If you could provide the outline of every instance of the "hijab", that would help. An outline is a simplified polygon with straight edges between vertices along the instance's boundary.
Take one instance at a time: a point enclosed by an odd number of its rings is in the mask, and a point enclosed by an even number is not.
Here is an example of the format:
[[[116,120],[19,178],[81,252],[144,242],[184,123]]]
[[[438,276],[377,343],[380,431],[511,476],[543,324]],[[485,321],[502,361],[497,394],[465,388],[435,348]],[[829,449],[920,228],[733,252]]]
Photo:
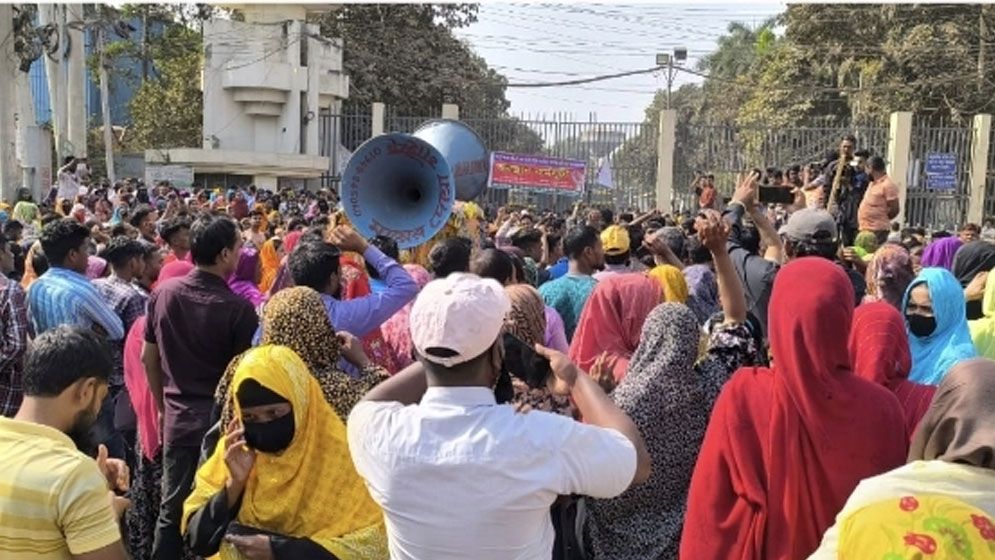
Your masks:
[[[246,382],[251,380],[291,403],[295,429],[290,445],[279,454],[257,452],[254,466],[241,499],[241,505],[233,521],[286,536],[309,539],[342,560],[386,556],[386,540],[381,511],[371,498],[363,481],[353,466],[348,448],[345,422],[329,407],[324,404],[320,386],[299,356],[287,347],[269,345],[248,350],[237,367],[226,397],[233,402],[236,416],[241,417],[240,403],[233,397]],[[181,532],[185,532],[188,520],[224,488],[229,472],[225,461],[226,441],[222,437],[216,445],[213,453],[196,472],[194,489],[184,503]],[[223,540],[220,551],[221,560],[241,558],[230,543]],[[307,495],[321,499],[301,499]]]
[[[685,303],[688,298],[688,286],[682,271],[671,265],[659,265],[650,270],[647,274],[658,283],[662,291],[662,297],[661,301],[668,302]]]
[[[545,306],[539,292],[529,284],[522,283],[506,286],[505,291],[510,301],[511,306],[505,318],[504,325],[505,331],[531,347],[537,344],[544,344],[547,324]],[[511,375],[511,381],[514,392],[513,402],[517,404],[528,404],[534,409],[572,417],[574,412],[573,408],[568,397],[555,396],[545,387],[533,389],[516,375]]]
[[[914,436],[909,454],[909,461],[924,460],[939,460],[995,470],[995,414],[992,410],[992,404],[995,400],[995,362],[987,359],[972,359],[963,361],[953,367],[938,387],[932,404]]]
[[[927,337],[921,338],[907,332],[912,356],[912,367],[909,377],[911,381],[929,385],[937,385],[952,365],[962,360],[975,357],[976,353],[966,319],[963,291],[953,274],[944,268],[924,268],[907,289],[901,307],[903,311],[907,308],[911,292],[917,285],[925,283],[928,287],[936,321],[936,327],[933,333]]]
[[[963,288],[967,287],[978,273],[991,271],[995,266],[995,244],[984,241],[973,241],[962,246],[955,254],[952,267],[952,272]],[[967,320],[972,321],[980,319],[984,316],[982,300],[967,301]]]
[[[699,264],[686,267],[682,271],[687,284],[689,293],[686,304],[695,314],[700,325],[704,325],[712,315],[721,310],[716,276],[709,266],[704,264]]]
[[[410,327],[410,312],[415,299],[412,300],[385,322],[381,329],[384,340],[393,352],[398,367],[403,368],[414,363]],[[431,279],[431,275],[424,267],[414,264],[405,264],[404,268],[411,276],[417,285],[419,292]]]
[[[691,482],[680,554],[681,558],[719,558],[784,559],[805,558],[814,550],[859,481],[903,464],[907,445],[902,409],[890,391],[853,375],[847,343],[853,314],[854,288],[843,270],[829,259],[807,257],[793,260],[780,269],[775,279],[770,303],[769,334],[774,359],[772,368],[742,368],[725,384],[713,410]]]
[[[271,238],[264,243],[260,251],[261,271],[261,278],[257,288],[264,293],[268,292],[275,280],[280,266],[280,260],[276,246],[277,238]]]
[[[995,274],[991,274],[987,277],[984,295],[982,301],[982,308],[983,318],[969,321],[969,330],[978,355],[990,359],[995,359]]]
[[[932,401],[934,391],[933,387],[907,381],[912,360],[903,317],[894,307],[884,302],[876,302],[860,306],[855,310],[849,341],[849,349],[853,362],[853,368],[856,375],[887,388],[895,394],[904,410],[907,433],[911,436]]]
[[[257,309],[265,300],[265,296],[259,289],[256,283],[256,277],[259,266],[259,253],[254,249],[247,247],[242,247],[238,264],[234,273],[229,279],[228,283],[233,292],[251,303]]]
[[[926,246],[923,252],[921,263],[922,268],[933,267],[938,267],[951,270],[956,252],[962,245],[961,239],[955,237],[947,237],[934,241]]]
[[[911,257],[907,249],[900,245],[888,243],[884,245],[877,250],[869,262],[865,275],[867,290],[867,296],[864,302],[885,301],[901,311],[901,302],[907,287],[915,276],[913,270]]]
[[[371,377],[352,378],[340,369],[341,344],[331,323],[319,293],[309,287],[292,287],[278,292],[262,309],[262,344],[286,346],[297,354],[317,381],[325,399],[344,420],[363,395],[385,377],[380,369]],[[221,426],[227,426],[232,417],[231,401],[224,400],[242,356],[237,356],[229,365],[218,386],[215,396],[215,403],[222,409]]]
[[[661,299],[661,287],[656,281],[642,274],[621,274],[610,276],[597,283],[583,308],[570,348],[570,359],[584,371],[588,371],[604,351],[614,363],[612,369],[615,379],[620,380],[624,377],[630,358],[638,345],[641,329],[646,318]]]
[[[609,396],[635,424],[643,436],[654,467],[649,480],[612,499],[588,499],[587,535],[595,558],[677,558],[689,484],[713,405],[731,372],[717,360],[703,360],[696,365],[699,326],[697,318],[686,306],[676,303],[661,303],[651,312],[643,325],[641,339],[624,378]]]

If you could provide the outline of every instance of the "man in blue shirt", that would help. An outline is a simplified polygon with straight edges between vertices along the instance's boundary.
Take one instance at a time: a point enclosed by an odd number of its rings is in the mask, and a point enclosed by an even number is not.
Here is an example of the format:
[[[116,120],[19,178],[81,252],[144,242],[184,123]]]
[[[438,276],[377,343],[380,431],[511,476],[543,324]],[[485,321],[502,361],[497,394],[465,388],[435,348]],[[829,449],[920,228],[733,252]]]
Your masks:
[[[73,218],[64,218],[46,225],[39,239],[51,267],[31,285],[28,294],[28,309],[35,331],[38,335],[62,325],[68,325],[91,329],[113,341],[121,341],[125,334],[123,322],[111,305],[107,303],[96,287],[84,274],[87,269],[89,230]],[[112,457],[121,458],[126,456],[124,440],[114,429],[113,418],[115,392],[106,395],[98,417],[91,428],[89,439],[95,444],[106,444]],[[86,453],[93,453],[95,449],[82,449]]]
[[[112,307],[106,303],[96,288],[84,274],[87,269],[89,230],[73,218],[64,218],[46,225],[40,238],[41,245],[51,267],[31,285],[28,294],[29,311],[36,335],[63,324],[75,325],[96,330],[111,340],[121,340],[124,336],[124,325]]]
[[[418,286],[402,266],[375,247],[370,245],[352,229],[346,226],[338,226],[329,235],[329,242],[302,240],[290,255],[288,262],[290,272],[296,285],[310,287],[320,293],[333,326],[337,331],[345,331],[359,338],[366,336],[379,327],[414,298],[418,291]],[[387,287],[383,290],[365,297],[349,300],[340,300],[339,257],[342,250],[362,254],[366,262],[375,269]]]

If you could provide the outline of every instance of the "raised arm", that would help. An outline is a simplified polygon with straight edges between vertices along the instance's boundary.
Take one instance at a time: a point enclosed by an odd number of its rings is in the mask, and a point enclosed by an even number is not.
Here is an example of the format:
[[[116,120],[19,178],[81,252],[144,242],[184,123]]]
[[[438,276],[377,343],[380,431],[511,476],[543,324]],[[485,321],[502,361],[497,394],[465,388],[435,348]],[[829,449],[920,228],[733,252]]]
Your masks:
[[[725,221],[714,221],[707,224],[702,224],[699,230],[699,236],[704,246],[708,248],[712,255],[717,279],[720,300],[726,323],[733,324],[740,324],[746,321],[747,311],[745,293],[727,249],[727,243],[730,227]]]
[[[536,344],[536,352],[549,360],[553,374],[549,380],[549,389],[554,395],[569,396],[576,405],[579,412],[587,424],[615,430],[625,436],[635,448],[637,457],[637,468],[632,484],[639,484],[648,479],[651,472],[651,459],[642,437],[636,425],[609,397],[592,377],[583,373],[565,354]]]
[[[758,230],[762,242],[766,245],[767,249],[764,256],[768,260],[780,264],[783,262],[784,254],[783,242],[775,229],[768,219],[766,213],[754,207],[751,213],[751,217]]]

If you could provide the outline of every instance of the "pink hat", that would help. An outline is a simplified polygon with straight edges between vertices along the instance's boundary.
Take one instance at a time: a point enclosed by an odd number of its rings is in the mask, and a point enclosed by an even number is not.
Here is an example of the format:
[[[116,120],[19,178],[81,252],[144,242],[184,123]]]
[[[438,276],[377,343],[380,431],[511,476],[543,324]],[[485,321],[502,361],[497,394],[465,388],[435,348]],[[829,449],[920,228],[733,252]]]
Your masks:
[[[501,284],[492,279],[484,279],[469,273],[454,273],[445,278],[436,280],[427,284],[416,299],[410,314],[411,339],[415,350],[425,359],[446,367],[450,367],[467,362],[481,355],[494,344],[501,332],[505,316],[510,309],[511,304]]]

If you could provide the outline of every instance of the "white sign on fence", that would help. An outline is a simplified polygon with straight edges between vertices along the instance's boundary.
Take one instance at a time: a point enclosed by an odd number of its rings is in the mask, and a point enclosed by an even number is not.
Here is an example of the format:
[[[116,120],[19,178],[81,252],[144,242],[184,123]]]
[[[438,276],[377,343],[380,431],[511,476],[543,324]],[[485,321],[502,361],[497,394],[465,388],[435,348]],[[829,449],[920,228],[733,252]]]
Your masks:
[[[192,187],[194,180],[194,172],[191,167],[180,165],[147,165],[145,169],[145,182],[147,186],[152,187],[156,182],[163,181],[169,181],[174,187],[187,188]]]

